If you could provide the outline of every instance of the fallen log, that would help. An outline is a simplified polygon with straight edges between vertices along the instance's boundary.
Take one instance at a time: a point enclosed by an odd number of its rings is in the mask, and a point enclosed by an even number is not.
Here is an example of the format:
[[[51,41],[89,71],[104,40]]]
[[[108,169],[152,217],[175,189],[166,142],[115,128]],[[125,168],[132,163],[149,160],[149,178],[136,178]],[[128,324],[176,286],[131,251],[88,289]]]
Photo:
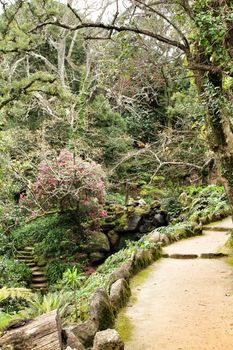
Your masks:
[[[17,328],[11,329],[4,334],[0,339],[0,349],[8,349],[11,347],[15,350],[62,350],[61,327],[61,322],[57,310],[55,310],[37,317],[29,321],[26,325],[20,326]]]

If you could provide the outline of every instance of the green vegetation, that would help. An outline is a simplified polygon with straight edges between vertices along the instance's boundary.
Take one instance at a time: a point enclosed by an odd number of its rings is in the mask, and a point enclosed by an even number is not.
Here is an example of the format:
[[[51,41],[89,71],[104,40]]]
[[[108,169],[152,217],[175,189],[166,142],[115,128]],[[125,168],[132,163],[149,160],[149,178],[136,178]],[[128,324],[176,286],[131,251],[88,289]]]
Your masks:
[[[2,258],[0,255],[0,287],[23,287],[28,285],[31,279],[31,271],[29,267],[23,263],[21,263],[17,261],[12,258],[10,258],[3,256]]]
[[[50,214],[34,220],[26,224],[23,224],[19,227],[12,231],[10,235],[10,239],[16,250],[17,249],[21,249],[28,246],[35,246],[35,253],[39,255],[43,255],[45,258],[51,254],[54,256],[59,256],[63,254],[65,249],[70,254],[75,247],[69,244],[71,239],[75,239],[75,232],[71,231],[73,226],[77,230],[75,219],[68,215]]]
[[[176,189],[175,191],[166,191],[162,200],[162,205],[164,209],[168,211],[170,215],[174,222],[179,221],[186,220],[191,221],[200,222],[202,218],[206,218],[208,215],[212,215],[219,214],[219,218],[226,216],[230,213],[230,206],[225,192],[223,187],[214,185],[205,187],[201,186],[190,186]],[[212,221],[210,216],[209,221]]]
[[[157,228],[159,232],[173,239],[189,237],[200,232],[200,226],[232,214],[233,200],[233,130],[232,126],[233,90],[232,66],[233,48],[233,30],[232,5],[230,1],[212,1],[208,0],[163,2],[126,2],[115,12],[109,1],[103,11],[112,14],[98,19],[98,23],[79,8],[72,9],[72,0],[68,6],[64,2],[53,0],[1,1],[0,23],[0,291],[14,293],[11,289],[35,287],[33,280],[36,274],[45,282],[43,295],[34,293],[30,299],[12,294],[0,301],[0,329],[11,319],[27,314],[33,316],[58,308],[65,320],[87,319],[88,303],[96,288],[109,289],[108,280],[112,272],[130,259],[133,254],[143,251],[141,267],[151,260],[150,253],[144,253],[151,245],[143,236],[151,208],[170,217],[170,226]],[[144,221],[141,231],[137,232],[137,222]],[[128,238],[138,241],[123,245]],[[137,276],[140,280],[149,270]],[[30,266],[36,269],[33,276]],[[129,231],[129,217],[132,227]],[[122,324],[129,322],[123,318]]]

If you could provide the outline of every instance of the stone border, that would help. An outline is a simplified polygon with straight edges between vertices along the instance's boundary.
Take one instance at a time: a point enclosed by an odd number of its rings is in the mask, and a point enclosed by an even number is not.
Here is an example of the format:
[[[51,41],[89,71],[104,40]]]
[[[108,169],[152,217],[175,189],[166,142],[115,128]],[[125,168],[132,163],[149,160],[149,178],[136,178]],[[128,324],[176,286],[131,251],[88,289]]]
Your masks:
[[[96,345],[100,332],[103,336],[105,330],[114,328],[115,319],[118,313],[127,303],[131,295],[130,283],[130,278],[157,260],[162,257],[162,247],[183,239],[196,236],[202,234],[203,229],[203,225],[211,222],[217,221],[229,216],[229,211],[223,210],[218,213],[214,213],[202,218],[199,223],[193,221],[191,224],[192,229],[187,230],[186,234],[182,234],[178,233],[173,235],[166,235],[155,230],[145,236],[145,241],[155,244],[146,248],[140,249],[131,256],[132,257],[109,275],[108,292],[100,288],[95,291],[90,302],[87,321],[80,324],[67,326],[63,328],[63,335],[66,340],[67,346],[72,346],[72,342],[68,342],[74,335],[78,341],[79,345],[74,348],[80,350],[91,349],[96,350],[100,349]],[[109,349],[108,340],[106,335],[106,348],[102,343],[101,350]],[[119,347],[115,346],[114,350],[123,349],[121,340],[119,340]],[[94,341],[94,347],[92,347]]]
[[[108,292],[100,288],[95,290],[89,305],[88,320],[80,324],[70,325],[63,327],[63,336],[66,341],[67,347],[72,345],[69,340],[75,335],[75,336],[81,344],[75,349],[81,350],[92,347],[95,336],[98,332],[111,328],[114,328],[115,319],[120,309],[126,305],[131,295],[131,291],[129,283],[130,278],[157,260],[162,257],[162,247],[182,239],[198,235],[202,233],[202,226],[192,222],[192,235],[189,229],[186,237],[179,234],[171,236],[168,236],[155,230],[145,236],[145,240],[152,244],[153,246],[150,245],[146,248],[140,249],[132,255],[130,259],[112,272],[109,277],[108,288]]]

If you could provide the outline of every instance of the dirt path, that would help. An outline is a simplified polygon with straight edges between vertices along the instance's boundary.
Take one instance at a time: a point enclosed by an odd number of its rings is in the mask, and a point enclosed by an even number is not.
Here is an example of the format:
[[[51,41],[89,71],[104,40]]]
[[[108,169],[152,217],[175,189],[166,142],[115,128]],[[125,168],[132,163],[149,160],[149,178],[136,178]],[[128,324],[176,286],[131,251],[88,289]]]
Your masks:
[[[139,287],[133,288],[133,295],[137,302],[126,309],[126,315],[131,321],[133,325],[132,340],[126,342],[125,350],[233,350],[233,268],[222,259],[208,259],[178,260],[167,258],[155,263],[149,268],[150,272],[145,282]],[[189,254],[214,253],[224,244],[228,237],[226,232],[218,232],[206,231],[203,236],[176,243],[166,248],[167,253]],[[227,225],[225,220],[223,224]]]

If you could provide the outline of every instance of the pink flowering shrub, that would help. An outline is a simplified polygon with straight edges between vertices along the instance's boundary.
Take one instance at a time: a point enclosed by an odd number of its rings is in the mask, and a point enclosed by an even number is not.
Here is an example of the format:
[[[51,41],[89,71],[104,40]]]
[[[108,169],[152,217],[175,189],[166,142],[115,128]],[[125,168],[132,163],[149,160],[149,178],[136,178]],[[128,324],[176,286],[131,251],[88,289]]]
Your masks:
[[[47,212],[54,209],[60,212],[74,212],[79,218],[80,222],[90,219],[97,219],[105,216],[106,212],[103,207],[105,202],[105,191],[104,174],[99,165],[92,161],[85,161],[80,158],[74,159],[73,154],[67,150],[63,150],[57,158],[41,163],[38,168],[38,173],[35,182],[32,183],[27,194],[21,196],[20,201],[21,208],[29,212],[31,216],[36,216],[42,212]]]

